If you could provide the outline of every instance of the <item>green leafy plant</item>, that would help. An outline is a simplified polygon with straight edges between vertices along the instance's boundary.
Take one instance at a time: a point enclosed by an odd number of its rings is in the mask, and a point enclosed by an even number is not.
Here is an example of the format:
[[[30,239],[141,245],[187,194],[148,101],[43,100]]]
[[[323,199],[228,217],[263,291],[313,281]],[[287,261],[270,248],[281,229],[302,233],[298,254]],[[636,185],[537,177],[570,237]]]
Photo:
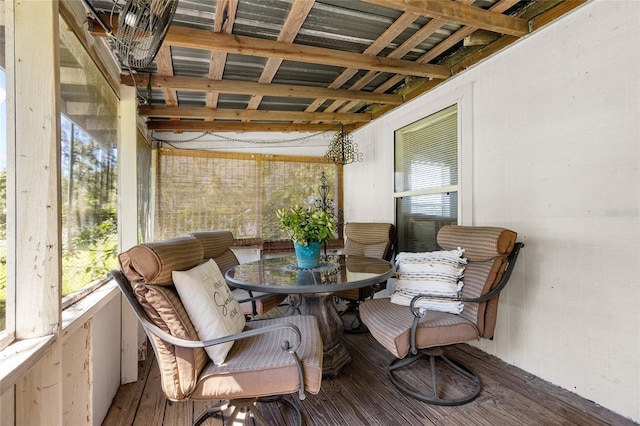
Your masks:
[[[305,208],[299,205],[297,205],[288,210],[282,208],[277,210],[276,214],[280,221],[280,226],[289,236],[294,242],[307,247],[309,242],[323,242],[333,238],[336,228],[336,222],[334,218],[326,212],[320,209],[313,207],[309,207]]]

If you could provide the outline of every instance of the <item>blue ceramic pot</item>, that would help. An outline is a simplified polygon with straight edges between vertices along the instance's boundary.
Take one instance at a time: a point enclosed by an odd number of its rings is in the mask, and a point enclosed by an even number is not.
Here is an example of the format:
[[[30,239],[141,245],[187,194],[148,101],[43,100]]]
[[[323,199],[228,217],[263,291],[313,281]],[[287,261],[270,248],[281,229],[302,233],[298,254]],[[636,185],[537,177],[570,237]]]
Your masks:
[[[321,242],[309,242],[307,246],[298,245],[300,244],[294,242],[294,247],[296,255],[298,267],[304,269],[308,269],[313,268],[318,266],[320,262],[320,256],[321,252],[322,244]]]

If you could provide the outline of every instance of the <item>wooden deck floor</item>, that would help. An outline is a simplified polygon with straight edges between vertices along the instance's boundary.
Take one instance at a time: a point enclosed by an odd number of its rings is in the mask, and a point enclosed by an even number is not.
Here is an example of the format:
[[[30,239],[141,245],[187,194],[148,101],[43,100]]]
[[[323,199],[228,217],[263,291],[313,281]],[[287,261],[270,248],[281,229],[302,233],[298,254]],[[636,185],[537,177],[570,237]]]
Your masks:
[[[353,360],[336,379],[324,379],[319,395],[310,395],[299,403],[306,425],[491,425],[633,425],[634,423],[599,406],[553,385],[467,345],[458,345],[447,350],[449,355],[470,365],[481,377],[483,388],[479,396],[472,402],[459,407],[441,407],[424,404],[401,394],[386,378],[386,367],[393,357],[368,334],[346,334],[344,340]],[[120,387],[103,425],[190,425],[194,417],[211,404],[199,402],[173,403],[165,399],[160,388],[158,368],[154,357],[150,355],[149,360],[140,364],[140,381]],[[271,425],[291,424],[292,410],[284,406],[273,404],[257,404]],[[222,419],[208,419],[206,425],[222,425]]]

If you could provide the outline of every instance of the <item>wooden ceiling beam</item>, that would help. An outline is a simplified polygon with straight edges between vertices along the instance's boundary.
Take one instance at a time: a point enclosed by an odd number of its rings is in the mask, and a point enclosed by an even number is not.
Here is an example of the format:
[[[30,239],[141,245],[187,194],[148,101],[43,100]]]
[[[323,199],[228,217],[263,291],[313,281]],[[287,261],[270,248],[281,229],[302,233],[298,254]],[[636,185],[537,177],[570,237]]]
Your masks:
[[[172,59],[170,48],[170,46],[164,43],[159,50],[155,60],[157,66],[158,74],[162,76],[172,76],[174,75]],[[165,101],[167,105],[178,105],[177,95],[175,90],[171,88],[165,88],[164,91]]]
[[[390,58],[402,58],[411,50],[417,46],[446,24],[445,20],[441,18],[433,18],[398,47],[387,56]],[[359,107],[360,103],[356,101],[352,101],[343,106],[341,106],[345,103],[336,101],[324,110],[328,112],[339,110],[341,112],[348,112],[354,108]],[[373,71],[369,71],[350,86],[353,89],[360,89],[378,77],[379,73]],[[474,0],[456,0],[463,4],[471,4]],[[406,14],[409,12],[403,12]]]
[[[155,131],[162,131],[185,132],[192,131],[207,132],[304,132],[308,133],[330,131],[335,131],[340,127],[335,124],[312,124],[258,123],[229,122],[215,121],[156,121],[148,121],[147,126],[148,130]],[[354,128],[344,125],[345,129],[351,130]]]
[[[171,45],[194,49],[219,51],[236,54],[272,58],[276,58],[307,63],[312,63],[339,67],[363,69],[384,72],[445,79],[451,76],[450,69],[444,66],[418,63],[410,61],[361,54],[331,49],[282,42],[245,36],[217,33],[204,30],[173,25],[170,27],[163,43]],[[95,36],[106,36],[104,29],[98,25],[90,25],[91,34]]]
[[[343,123],[360,122],[367,122],[371,121],[371,115],[364,113],[337,113],[315,112],[261,110],[227,109],[218,109],[194,107],[151,106],[145,105],[141,105],[138,109],[138,115],[146,117],[185,118],[216,119],[229,120],[276,121],[292,121],[296,120],[305,121],[316,121]]]
[[[374,56],[378,54],[413,23],[419,16],[415,14],[405,12],[388,27],[362,54]],[[356,74],[360,70],[353,68],[347,68],[328,86],[331,88],[339,88]],[[307,107],[306,111],[316,111],[325,101],[325,99],[316,99]],[[336,100],[327,109],[329,112],[334,111],[339,106],[345,102],[341,100]],[[352,85],[349,90],[358,90],[365,86],[357,87]],[[375,71],[368,71],[372,73]]]
[[[381,6],[434,18],[442,18],[447,22],[459,24],[465,26],[475,27],[499,33],[517,36],[523,36],[529,32],[528,23],[525,19],[508,16],[498,12],[485,10],[472,6],[446,0],[364,0],[366,1]]]
[[[228,93],[250,95],[258,94],[277,97],[313,99],[319,98],[332,99],[357,100],[368,103],[377,103],[398,105],[403,103],[402,96],[391,94],[321,88],[308,86],[281,84],[270,84],[233,80],[214,80],[191,77],[173,77],[151,76],[150,83],[152,88],[161,90],[168,87],[181,91],[198,92],[204,92],[217,91],[223,93]],[[134,86],[134,79],[129,75],[121,75],[121,83],[130,86]],[[135,78],[135,82],[139,88],[146,88],[149,78]]]
[[[450,70],[444,66],[425,64],[419,64],[411,61],[391,59],[384,57],[378,57],[325,48],[288,43],[245,36],[212,33],[207,31],[183,27],[174,26],[169,29],[165,42],[174,45],[189,48],[215,50],[244,55],[274,58],[281,58],[287,60],[349,68],[354,68],[427,77],[442,78],[450,77]]]
[[[162,44],[155,58],[158,74],[162,76],[174,76],[171,48],[168,44]],[[172,88],[166,88],[163,90],[164,94],[165,104],[171,106],[177,106],[178,104],[177,91]]]
[[[299,0],[293,2],[287,18],[282,27],[277,40],[284,43],[293,43],[294,40],[312,8],[316,0]],[[284,59],[278,58],[269,58],[264,67],[258,82],[261,83],[271,83]],[[253,110],[258,108],[263,98],[261,95],[253,95],[248,104],[247,109]]]
[[[216,10],[213,27],[213,32],[223,32],[231,34],[235,20],[238,4],[238,0],[218,0],[216,6]],[[210,60],[208,78],[218,80],[222,80],[227,59],[227,52],[210,51]],[[218,105],[219,92],[208,92],[206,96],[206,106],[214,108]]]
[[[462,26],[459,30],[452,34],[447,38],[418,58],[416,61],[426,63],[437,57],[438,55],[442,54],[462,40],[467,36],[471,34],[478,29],[478,27],[466,26]],[[374,90],[374,92],[383,93],[393,87],[407,77],[406,75],[395,75]],[[492,6],[489,11],[500,14],[511,7],[520,0],[500,0]]]

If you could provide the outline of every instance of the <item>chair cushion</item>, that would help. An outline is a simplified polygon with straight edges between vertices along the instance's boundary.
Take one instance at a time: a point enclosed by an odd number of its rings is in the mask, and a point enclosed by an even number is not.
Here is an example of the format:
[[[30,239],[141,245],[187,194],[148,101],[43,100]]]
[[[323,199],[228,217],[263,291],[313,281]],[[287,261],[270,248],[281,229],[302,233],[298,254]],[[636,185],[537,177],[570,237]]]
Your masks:
[[[293,342],[292,331],[283,329],[236,341],[224,364],[220,366],[208,365],[202,372],[191,398],[196,399],[224,399],[258,397],[279,394],[289,394],[297,391],[300,383],[298,371],[295,361],[292,355],[280,349],[281,342],[286,338]],[[319,393],[322,374],[322,341],[315,316],[298,315],[273,319],[251,321],[247,323],[246,329],[255,329],[275,324],[292,323],[300,329],[302,337],[301,344],[297,352],[302,363],[305,386],[305,391],[314,394]]]
[[[407,307],[391,303],[390,298],[381,298],[366,301],[360,304],[360,312],[361,318],[373,337],[397,358],[404,358],[408,353],[410,346],[410,330],[413,319],[413,315]],[[416,344],[419,349],[465,342],[479,338],[479,332],[475,325],[460,315],[434,311],[428,311],[419,324],[416,334]]]
[[[390,260],[392,243],[395,235],[395,229],[394,224],[373,222],[369,223],[363,222],[350,222],[345,225],[345,233],[346,239],[343,252],[347,255],[352,255],[370,257]],[[345,290],[334,293],[336,297],[352,301],[359,301],[371,296],[376,291],[386,288],[386,281],[378,284],[375,288],[369,287],[358,289]]]
[[[212,259],[187,271],[173,271],[173,281],[187,313],[193,324],[200,340],[210,340],[241,332],[245,325],[245,319],[238,302],[233,296],[216,263]],[[233,341],[204,348],[213,362],[218,366],[223,363],[229,350],[233,345]]]
[[[345,224],[345,234],[346,238],[344,250],[344,253],[348,255],[357,255],[378,258],[386,258],[393,239],[393,225],[389,223],[366,223],[354,222]]]
[[[203,259],[212,259],[215,261],[223,275],[230,268],[239,264],[238,259],[230,248],[234,243],[234,238],[231,231],[206,231],[194,232],[187,234],[197,240],[203,246]]]
[[[438,244],[444,249],[464,248],[468,263],[465,271],[464,286],[462,296],[468,298],[474,298],[485,294],[495,287],[501,280],[508,263],[507,256],[513,251],[518,233],[504,228],[483,226],[446,226],[441,228],[437,236]],[[489,338],[493,336],[497,316],[498,296],[485,303],[465,303],[464,311],[460,314],[476,324],[482,337]]]
[[[147,332],[154,347],[160,368],[162,389],[169,400],[179,401],[188,398],[195,386],[201,371],[206,364],[210,361],[203,348],[187,348],[175,346],[159,339]],[[165,332],[177,337],[192,340],[198,340],[197,333],[186,312],[174,287],[139,284],[134,287],[134,292],[138,301],[153,323]]]
[[[203,247],[195,238],[188,236],[183,236],[160,241],[141,244],[137,245],[122,253],[118,257],[122,271],[130,282],[160,285],[172,285],[172,270],[187,270],[201,263],[203,256]]]
[[[451,250],[461,247],[465,250],[465,257],[470,261],[484,261],[492,259],[496,257],[509,255],[513,249],[516,241],[517,234],[513,231],[504,228],[483,226],[463,226],[449,225],[441,228],[437,235],[437,241],[441,248],[447,250]]]
[[[464,250],[459,248],[454,250],[448,250],[420,253],[401,252],[396,256],[397,272],[397,280],[395,286],[395,291],[391,296],[391,302],[408,307],[413,297],[422,294],[427,294],[439,296],[458,296],[462,294],[464,269],[467,261],[463,256]],[[464,305],[461,301],[422,298],[416,303],[416,307],[432,310],[457,314],[462,312]]]

